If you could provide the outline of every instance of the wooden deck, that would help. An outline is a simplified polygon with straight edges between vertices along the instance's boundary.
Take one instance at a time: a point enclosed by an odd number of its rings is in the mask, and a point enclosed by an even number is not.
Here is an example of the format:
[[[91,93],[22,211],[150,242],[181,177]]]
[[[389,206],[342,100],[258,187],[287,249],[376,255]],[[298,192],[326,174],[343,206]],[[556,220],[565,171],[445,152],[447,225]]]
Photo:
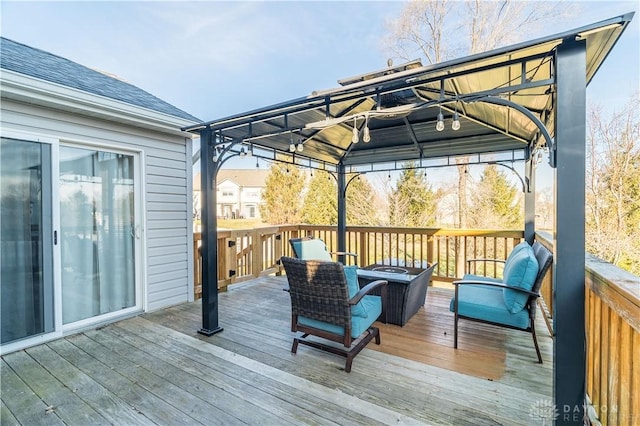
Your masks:
[[[552,382],[552,341],[541,318],[537,328],[545,365],[538,365],[530,334],[462,321],[459,350],[453,350],[453,318],[447,307],[451,291],[429,287],[426,305],[405,326],[381,325],[382,346],[372,343],[354,360],[352,372],[345,374],[343,358],[302,346],[296,355],[291,355],[290,311],[285,277],[267,277],[233,287],[219,297],[220,324],[225,330],[209,338],[196,334],[201,325],[199,301],[148,314],[1,357],[1,425],[69,424],[73,425],[138,424],[182,425],[187,424],[248,424],[271,425],[296,424],[449,424],[454,425],[543,424],[531,414],[535,403],[551,402]]]

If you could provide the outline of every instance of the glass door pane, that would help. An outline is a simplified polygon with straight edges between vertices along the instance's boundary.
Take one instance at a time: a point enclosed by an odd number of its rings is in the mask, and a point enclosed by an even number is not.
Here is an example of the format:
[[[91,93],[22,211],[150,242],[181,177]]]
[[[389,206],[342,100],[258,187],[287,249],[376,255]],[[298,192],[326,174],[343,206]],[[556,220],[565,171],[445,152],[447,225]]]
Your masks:
[[[63,323],[65,324],[136,306],[135,285],[134,158],[130,155],[61,146],[59,186],[60,190],[62,292]]]
[[[51,190],[51,145],[3,138],[0,142],[0,246],[1,270],[0,276],[1,318],[1,344],[52,331],[54,327],[53,314],[53,278]]]

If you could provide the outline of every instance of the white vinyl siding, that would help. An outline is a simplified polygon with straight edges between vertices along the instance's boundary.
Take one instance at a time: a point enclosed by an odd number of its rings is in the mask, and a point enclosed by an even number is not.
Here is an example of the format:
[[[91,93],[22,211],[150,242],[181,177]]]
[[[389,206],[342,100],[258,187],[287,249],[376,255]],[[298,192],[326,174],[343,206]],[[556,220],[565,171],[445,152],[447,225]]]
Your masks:
[[[165,133],[47,108],[6,99],[2,99],[2,128],[56,138],[65,143],[78,143],[117,149],[141,151],[142,155],[143,208],[145,216],[136,221],[140,223],[145,219],[143,238],[143,271],[144,289],[146,301],[145,306],[149,311],[190,300],[193,296],[192,244],[191,159],[191,142],[183,136]]]

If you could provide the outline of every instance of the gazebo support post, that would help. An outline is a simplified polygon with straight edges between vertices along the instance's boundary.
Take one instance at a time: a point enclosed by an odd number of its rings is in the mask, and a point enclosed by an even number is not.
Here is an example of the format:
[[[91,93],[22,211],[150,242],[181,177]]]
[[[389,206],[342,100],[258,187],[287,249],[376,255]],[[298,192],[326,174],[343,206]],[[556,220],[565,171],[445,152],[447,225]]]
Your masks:
[[[346,174],[346,170],[343,163],[339,163],[337,167],[337,192],[338,196],[337,203],[337,251],[342,252],[346,252]],[[344,255],[340,255],[338,260],[344,263],[346,259]]]
[[[525,185],[524,200],[524,235],[525,239],[529,244],[533,244],[535,236],[535,212],[536,208],[535,197],[535,182],[534,159],[530,152],[528,158],[525,164],[525,180],[528,184]]]
[[[586,41],[565,40],[557,49],[556,59],[557,99],[555,125],[556,132],[555,211],[554,271],[553,275],[554,303],[553,321],[555,334],[554,343],[554,400],[559,417],[555,425],[582,425],[585,413],[586,371],[585,332],[585,175],[586,63]]]
[[[208,126],[200,131],[201,151],[201,226],[202,244],[201,248],[202,258],[202,327],[197,333],[210,336],[223,330],[218,324],[218,299],[217,228],[217,211],[216,192],[217,164],[213,162],[213,156],[216,149],[215,142],[212,138],[212,130]]]

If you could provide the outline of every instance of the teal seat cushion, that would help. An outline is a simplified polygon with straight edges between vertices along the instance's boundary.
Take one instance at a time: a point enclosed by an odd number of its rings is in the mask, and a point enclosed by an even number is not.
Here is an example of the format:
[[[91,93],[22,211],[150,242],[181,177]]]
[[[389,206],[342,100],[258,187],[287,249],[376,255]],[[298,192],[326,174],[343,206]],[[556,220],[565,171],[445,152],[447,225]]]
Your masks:
[[[532,248],[528,246],[520,249],[515,253],[510,254],[505,265],[502,282],[507,285],[524,289],[530,291],[534,285],[538,272],[538,263]],[[515,290],[507,289],[503,289],[503,296],[504,302],[509,312],[516,313],[520,311],[525,307],[529,297],[526,293],[521,293]]]
[[[344,270],[348,286],[348,290],[349,298],[353,298],[360,289],[357,275],[357,271],[358,267],[354,265],[344,266]],[[361,317],[367,317],[367,312],[365,304],[363,302],[364,298],[351,308],[352,316]]]
[[[486,321],[509,325],[523,329],[529,328],[529,314],[527,310],[521,310],[517,313],[513,313],[508,310],[504,302],[503,291],[501,288],[476,285],[460,285],[459,292],[458,313],[463,316]],[[466,275],[464,279],[478,279],[486,281],[499,281],[471,275]],[[454,312],[454,297],[450,302],[450,311]]]
[[[382,313],[382,302],[380,296],[368,295],[363,297],[360,303],[364,305],[367,314],[364,316],[352,316],[352,323],[351,338],[357,338],[369,328]],[[297,321],[302,325],[303,325],[323,330],[338,335],[344,335],[344,328],[336,325],[317,320],[310,319],[301,315]]]
[[[328,251],[324,242],[320,239],[311,239],[307,240],[300,240],[292,243],[295,247],[295,251],[299,259],[308,260],[333,261],[331,254]]]

